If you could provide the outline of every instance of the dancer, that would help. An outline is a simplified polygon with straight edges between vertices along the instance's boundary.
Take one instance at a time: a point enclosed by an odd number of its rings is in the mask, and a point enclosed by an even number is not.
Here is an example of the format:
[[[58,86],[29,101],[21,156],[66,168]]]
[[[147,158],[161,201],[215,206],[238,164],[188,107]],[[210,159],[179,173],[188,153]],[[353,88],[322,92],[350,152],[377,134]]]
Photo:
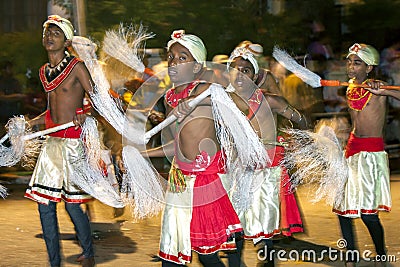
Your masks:
[[[254,82],[258,88],[262,91],[267,101],[273,110],[272,111],[275,115],[275,123],[277,120],[276,113],[296,123],[299,128],[304,129],[308,128],[307,121],[304,115],[301,114],[285,100],[276,79],[270,70],[257,67],[258,71],[254,75]],[[292,186],[289,180],[286,170],[285,170],[280,181],[281,185],[280,204],[280,228],[282,236],[291,237],[293,233],[299,232],[303,232],[303,226],[299,210],[295,196],[291,189]],[[244,40],[237,46],[237,50],[241,47],[252,54],[258,64],[257,60],[263,53],[263,47],[260,45],[254,45],[250,40]],[[283,153],[283,145],[281,151],[274,156],[280,155],[280,158],[275,160],[278,162],[282,159]],[[278,138],[282,143],[284,139],[283,134],[279,134]],[[277,99],[281,103],[277,103],[277,108],[273,108],[274,102],[275,104]],[[295,113],[302,115],[298,117]],[[282,105],[286,105],[283,108]]]
[[[199,253],[199,260],[205,266],[224,266],[218,255],[218,251],[224,249],[235,249],[235,240],[242,231],[240,222],[222,185],[219,175],[225,171],[224,153],[218,140],[213,114],[212,104],[209,97],[202,102],[193,110],[187,110],[186,100],[214,86],[208,83],[211,73],[205,69],[206,49],[201,39],[195,35],[187,34],[182,30],[173,32],[167,45],[168,69],[171,80],[174,84],[173,88],[168,90],[165,97],[167,109],[167,113],[173,110],[173,114],[178,117],[178,122],[173,127],[174,142],[170,145],[170,149],[158,148],[147,151],[150,157],[167,155],[171,153],[175,156],[169,175],[169,186],[166,198],[167,204],[164,211],[163,217],[159,256],[162,260],[162,266],[178,266],[191,261],[191,249]],[[230,261],[230,266],[240,266],[240,259],[235,258],[234,263]]]
[[[232,52],[228,66],[230,77],[229,91],[233,91],[233,97],[248,117],[255,130],[263,141],[272,161],[268,168],[255,170],[254,175],[261,177],[256,180],[260,182],[253,194],[252,205],[247,209],[238,209],[234,199],[233,202],[244,229],[245,238],[252,239],[255,244],[262,240],[268,250],[272,247],[272,237],[279,233],[290,235],[295,232],[302,232],[303,228],[298,207],[293,194],[290,190],[288,175],[285,169],[279,165],[284,151],[283,145],[285,141],[281,135],[276,138],[276,131],[270,129],[276,129],[276,118],[278,114],[296,123],[303,128],[307,127],[305,117],[292,107],[288,103],[282,96],[272,93],[265,89],[259,88],[260,83],[256,84],[260,71],[254,51],[262,51],[262,46],[248,42],[245,46],[239,46]],[[264,262],[259,262],[260,266],[273,266],[273,255],[267,255]],[[272,90],[277,91],[276,83]],[[268,114],[267,110],[273,112]],[[263,71],[264,75],[269,75]]]
[[[43,146],[26,193],[25,197],[37,201],[43,233],[51,266],[61,266],[59,232],[56,208],[57,203],[64,199],[66,209],[75,227],[78,239],[83,251],[77,260],[84,266],[94,266],[94,253],[89,220],[86,214],[81,209],[80,204],[93,199],[76,185],[71,182],[71,175],[74,175],[71,165],[74,161],[84,161],[85,153],[84,145],[80,139],[80,135],[82,130],[80,126],[85,120],[83,105],[85,93],[91,90],[91,78],[83,62],[68,53],[74,31],[72,24],[68,20],[57,15],[51,15],[43,25],[43,36],[42,43],[48,54],[49,63],[42,66],[40,70],[40,78],[48,98],[48,108],[45,112],[29,122],[31,126],[45,123],[47,129],[57,124],[61,124],[73,121],[76,126],[55,133],[48,136]]]
[[[356,250],[353,226],[353,218],[361,218],[368,229],[374,243],[377,255],[376,259],[379,264],[382,256],[386,255],[383,227],[378,216],[378,210],[391,211],[390,176],[387,154],[384,150],[383,130],[386,121],[385,116],[386,110],[387,96],[400,97],[400,91],[394,91],[384,90],[379,87],[384,83],[374,79],[374,69],[379,63],[379,55],[375,48],[369,45],[356,43],[349,48],[347,59],[347,73],[351,83],[369,85],[371,89],[358,88],[350,84],[346,93],[352,125],[352,130],[346,148],[345,154],[349,168],[349,175],[344,194],[344,199],[340,204],[334,205],[333,210],[338,216],[343,237],[347,243],[347,250]],[[347,260],[346,266],[354,266],[358,259],[354,257]]]

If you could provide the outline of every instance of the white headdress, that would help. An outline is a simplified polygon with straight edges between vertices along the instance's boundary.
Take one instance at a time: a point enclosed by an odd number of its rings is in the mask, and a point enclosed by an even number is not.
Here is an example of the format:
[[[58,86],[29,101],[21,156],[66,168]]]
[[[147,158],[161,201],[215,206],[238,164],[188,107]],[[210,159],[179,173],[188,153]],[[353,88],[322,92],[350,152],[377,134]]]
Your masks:
[[[348,57],[353,54],[354,54],[361,58],[361,60],[365,62],[368,65],[378,65],[379,63],[379,54],[375,48],[369,45],[356,43],[349,48],[349,52],[347,56]]]
[[[242,57],[244,59],[249,61],[253,65],[254,71],[257,74],[259,70],[258,62],[257,61],[256,56],[262,54],[263,49],[261,45],[257,44],[250,43],[243,46],[239,46],[234,49],[230,56],[229,61],[227,65],[228,70],[229,70],[230,64],[234,59],[238,57]]]
[[[49,24],[53,24],[58,26],[63,32],[67,40],[72,40],[72,38],[74,34],[74,28],[70,21],[57,15],[50,15],[49,17],[48,15],[48,20],[44,22],[43,27],[43,36],[44,34],[46,29],[48,28]]]
[[[169,50],[172,45],[177,42],[188,49],[196,61],[196,62],[200,63],[205,64],[207,52],[204,44],[202,40],[198,37],[194,35],[190,34],[185,34],[185,30],[175,30],[171,35],[171,39],[167,44],[167,49]]]

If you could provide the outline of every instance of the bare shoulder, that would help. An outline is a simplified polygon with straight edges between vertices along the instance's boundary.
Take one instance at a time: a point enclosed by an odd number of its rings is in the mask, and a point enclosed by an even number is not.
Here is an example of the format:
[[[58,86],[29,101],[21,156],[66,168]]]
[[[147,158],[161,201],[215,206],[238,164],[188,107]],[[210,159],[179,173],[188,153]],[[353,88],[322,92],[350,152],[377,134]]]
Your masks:
[[[281,91],[278,84],[277,80],[270,70],[264,70],[263,74],[264,76],[263,83],[258,86],[268,93],[274,94],[277,95],[282,95]]]
[[[83,61],[79,61],[76,65],[74,69],[75,69],[76,72],[84,74],[88,74],[89,73],[87,68],[84,62]]]
[[[193,95],[198,95],[202,93],[203,92],[208,89],[211,84],[212,83],[206,82],[201,82],[203,83],[199,83],[195,89],[193,93]]]

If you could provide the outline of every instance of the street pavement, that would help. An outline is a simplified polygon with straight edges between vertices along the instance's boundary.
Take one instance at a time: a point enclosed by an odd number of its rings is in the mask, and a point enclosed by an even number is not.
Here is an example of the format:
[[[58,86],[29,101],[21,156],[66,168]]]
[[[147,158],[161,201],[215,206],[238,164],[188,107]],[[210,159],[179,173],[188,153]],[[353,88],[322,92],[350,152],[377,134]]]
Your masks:
[[[161,214],[155,217],[137,221],[133,220],[129,209],[121,210],[116,210],[97,201],[93,201],[88,207],[88,211],[91,217],[92,228],[96,252],[95,258],[97,266],[101,267],[150,266],[162,266],[155,256],[157,252],[160,233]],[[30,172],[8,173],[3,172],[0,176],[0,183],[8,188],[10,195],[5,199],[0,201],[0,267],[39,266],[48,266],[46,250],[42,235],[36,203],[23,197],[30,176]],[[303,186],[297,190],[297,196],[302,213],[306,233],[296,234],[293,239],[278,239],[274,241],[275,251],[281,251],[281,258],[276,260],[276,266],[344,266],[344,262],[339,259],[334,260],[334,256],[339,257],[337,243],[341,236],[337,218],[331,211],[330,207],[323,203],[311,204],[307,198],[310,188]],[[398,262],[391,262],[388,266],[400,266],[400,239],[397,235],[399,231],[400,205],[400,174],[393,174],[391,178],[391,185],[393,206],[391,213],[381,212],[380,217],[385,230],[386,243],[388,250],[388,255]],[[63,205],[59,203],[58,208],[59,223],[62,241],[63,263],[65,267],[80,266],[75,260],[81,250],[75,240],[73,224],[71,223]],[[357,219],[355,225],[360,253],[370,250],[374,253],[374,246],[365,226]],[[257,260],[256,248],[250,241],[246,241],[243,262],[243,266],[256,266]],[[301,257],[301,251],[316,252],[315,263],[308,257]],[[201,267],[194,252],[192,264],[186,265],[192,267]],[[358,266],[375,266],[370,262],[362,261]],[[288,260],[290,254],[294,258],[300,254],[298,261]],[[221,253],[223,260],[227,266],[226,255]]]

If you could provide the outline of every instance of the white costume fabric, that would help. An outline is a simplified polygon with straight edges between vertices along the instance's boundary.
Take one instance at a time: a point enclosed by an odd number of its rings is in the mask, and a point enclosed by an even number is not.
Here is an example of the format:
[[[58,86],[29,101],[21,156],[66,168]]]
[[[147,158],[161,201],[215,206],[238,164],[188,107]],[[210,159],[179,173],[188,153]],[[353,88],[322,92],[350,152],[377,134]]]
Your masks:
[[[347,158],[347,162],[349,167],[349,177],[345,188],[344,199],[341,203],[334,206],[333,211],[340,215],[348,217],[357,218],[361,216],[361,214],[376,214],[379,210],[390,211],[391,207],[390,180],[390,174],[388,166],[388,159],[386,151],[376,152],[365,152],[363,151]]]
[[[66,202],[73,203],[81,203],[86,202],[92,199],[92,197],[83,191],[76,185],[71,182],[71,175],[78,175],[74,171],[72,163],[75,163],[79,161],[86,162],[84,155],[85,155],[84,147],[82,141],[76,138],[68,138],[48,137],[43,145],[43,146],[27,190],[24,196],[43,204],[48,204],[49,201],[58,202],[62,199]]]

